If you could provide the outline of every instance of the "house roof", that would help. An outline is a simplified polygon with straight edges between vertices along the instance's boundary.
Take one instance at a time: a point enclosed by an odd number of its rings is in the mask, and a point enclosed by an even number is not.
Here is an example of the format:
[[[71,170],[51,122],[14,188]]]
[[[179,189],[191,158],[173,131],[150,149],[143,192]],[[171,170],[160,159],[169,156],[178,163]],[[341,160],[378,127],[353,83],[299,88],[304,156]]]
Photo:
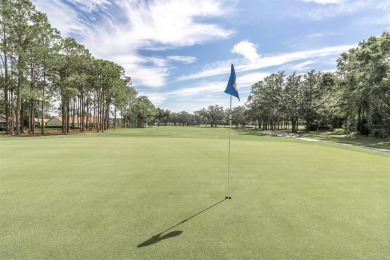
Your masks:
[[[6,120],[6,116],[1,114],[0,115],[0,122],[5,122]],[[34,121],[37,122],[41,122],[41,118],[34,118]],[[45,123],[49,121],[51,119],[44,119],[44,121]],[[10,120],[13,118],[9,117],[9,121]]]
[[[6,122],[6,116],[2,114],[0,114],[0,122]],[[12,119],[12,117],[9,117],[10,122]]]
[[[71,123],[75,122],[73,123],[79,123],[81,119],[78,118],[78,116],[70,116],[69,118],[69,122]],[[88,123],[96,123],[100,120],[99,119],[98,117],[90,117],[92,116],[88,117]],[[61,116],[57,116],[52,118],[52,119],[55,118],[61,122],[62,122],[62,117]],[[87,117],[84,117],[84,123],[87,123]]]
[[[34,121],[37,122],[41,122],[42,119],[40,118],[34,118]],[[47,119],[45,118],[43,119],[46,124],[50,119]]]

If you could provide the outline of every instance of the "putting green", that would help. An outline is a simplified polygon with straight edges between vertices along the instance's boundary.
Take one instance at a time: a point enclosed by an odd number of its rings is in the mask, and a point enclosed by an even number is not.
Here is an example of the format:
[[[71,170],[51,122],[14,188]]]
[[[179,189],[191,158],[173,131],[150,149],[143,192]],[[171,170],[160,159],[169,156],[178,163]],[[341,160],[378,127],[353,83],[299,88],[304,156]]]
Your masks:
[[[383,153],[336,145],[274,137],[251,136],[232,131],[231,153],[231,174],[232,200],[224,200],[227,188],[228,128],[156,127],[148,129],[117,130],[102,134],[17,138],[1,137],[0,145],[0,259],[271,259],[386,259],[390,254],[390,155]]]

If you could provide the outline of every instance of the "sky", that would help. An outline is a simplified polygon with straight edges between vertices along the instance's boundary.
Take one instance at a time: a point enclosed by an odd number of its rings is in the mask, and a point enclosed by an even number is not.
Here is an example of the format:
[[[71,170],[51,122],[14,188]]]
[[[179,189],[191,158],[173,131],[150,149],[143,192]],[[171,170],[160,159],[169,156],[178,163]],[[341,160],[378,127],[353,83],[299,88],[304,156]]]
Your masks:
[[[251,86],[270,74],[280,72],[303,74],[314,69],[318,71],[335,71],[338,57],[371,36],[379,36],[384,32],[390,30],[390,0],[32,0],[39,11],[46,13],[52,26],[58,29],[64,37],[72,37],[89,49],[94,57],[112,61],[122,66],[125,70],[126,75],[132,78],[133,87],[137,90],[139,96],[147,96],[155,106],[175,112],[187,111],[191,113],[211,105],[218,105],[228,108],[230,97],[224,93],[230,74],[230,65],[234,64],[237,77],[237,86],[241,101],[233,98],[233,107],[244,105],[250,92]]]

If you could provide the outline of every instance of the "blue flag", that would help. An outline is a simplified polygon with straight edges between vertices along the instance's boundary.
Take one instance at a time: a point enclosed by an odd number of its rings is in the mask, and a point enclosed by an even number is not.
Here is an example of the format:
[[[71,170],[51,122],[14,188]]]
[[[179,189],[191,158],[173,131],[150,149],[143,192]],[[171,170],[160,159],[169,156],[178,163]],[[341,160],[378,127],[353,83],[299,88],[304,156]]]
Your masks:
[[[231,95],[237,97],[239,101],[240,100],[239,95],[237,89],[236,76],[233,64],[231,66],[231,72],[229,80],[226,88],[224,92]]]

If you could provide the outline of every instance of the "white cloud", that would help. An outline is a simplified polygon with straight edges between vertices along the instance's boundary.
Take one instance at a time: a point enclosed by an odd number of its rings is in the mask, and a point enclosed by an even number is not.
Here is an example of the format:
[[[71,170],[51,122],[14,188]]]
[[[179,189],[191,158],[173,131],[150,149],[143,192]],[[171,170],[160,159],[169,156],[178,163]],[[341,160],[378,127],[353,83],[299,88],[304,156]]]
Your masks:
[[[222,82],[221,81],[217,82],[210,82],[200,86],[193,87],[183,88],[170,92],[169,95],[180,96],[191,96],[203,93],[207,93],[218,92],[223,91],[226,84],[226,82]]]
[[[301,0],[304,2],[312,2],[320,4],[340,4],[344,2],[344,0]]]
[[[378,0],[377,2],[372,2],[372,6],[375,10],[376,11],[372,15],[360,18],[357,22],[358,26],[368,24],[384,25],[387,27],[382,29],[385,31],[386,30],[390,30],[390,14],[389,16],[390,10],[390,1],[386,0],[387,1],[382,1]],[[369,0],[371,1],[369,2],[373,1],[375,0]]]
[[[197,61],[197,58],[196,57],[188,56],[168,56],[167,58],[170,60],[180,62],[185,64],[189,64],[193,63]]]
[[[237,70],[245,71],[282,65],[290,62],[304,60],[309,58],[320,57],[325,57],[334,55],[338,55],[356,46],[357,45],[342,45],[338,46],[325,47],[318,49],[308,50],[295,52],[276,55],[262,58],[258,63],[254,64],[240,66]]]
[[[131,35],[131,42],[138,43],[138,48],[147,49],[153,49],[168,48],[182,46],[189,46],[210,41],[210,40],[228,38],[232,33],[232,31],[224,29],[214,24],[197,22],[195,18],[200,17],[204,18],[221,16],[229,12],[229,9],[225,10],[222,6],[223,0],[215,1],[209,0],[199,1],[195,0],[179,1],[175,1],[171,0],[163,1],[138,2],[134,1],[117,1],[118,4],[127,20],[121,27],[119,31]]]
[[[162,104],[167,99],[167,95],[163,94],[164,93],[159,93],[143,92],[139,92],[138,95],[141,96],[147,96],[148,98],[156,107]]]
[[[292,70],[299,71],[303,71],[308,69],[308,65],[310,65],[314,64],[314,61],[304,61],[306,62],[299,63],[294,65],[289,68]]]
[[[369,23],[370,24],[387,25],[390,25],[390,15],[386,14],[388,15],[383,16],[371,17],[364,19],[360,20],[361,23],[365,24]]]
[[[340,33],[335,33],[331,32],[329,33],[316,33],[305,35],[305,38],[308,39],[322,38],[324,37],[333,36],[340,35]]]
[[[115,54],[105,57],[116,63],[121,65],[125,70],[127,75],[132,77],[132,81],[134,86],[145,86],[153,88],[159,88],[164,86],[167,78],[169,74],[169,69],[166,60],[156,57],[146,57],[140,56],[136,54],[128,55],[125,54],[121,55],[118,53],[113,53]]]
[[[255,73],[251,73],[240,76],[237,77],[237,81],[238,89],[239,91],[245,88],[251,87],[253,85],[258,82],[262,80],[266,77],[270,75],[270,73],[256,72]]]
[[[76,11],[70,8],[63,2],[59,0],[47,1],[42,1],[34,0],[33,2],[38,8],[38,10],[47,14],[52,27],[56,28],[60,30],[63,36],[70,36],[71,34],[75,34],[82,33],[85,29],[85,24],[81,18]]]
[[[323,0],[303,0],[306,2],[315,2],[322,5],[313,7],[311,6],[303,8],[297,9],[291,9],[290,16],[305,20],[310,19],[308,20],[320,21],[332,18],[334,17],[345,16],[359,12],[363,10],[375,8],[376,5],[375,0],[345,0],[341,1]]]
[[[225,62],[225,65],[212,68],[207,68],[198,73],[191,74],[178,77],[177,80],[181,81],[188,80],[196,79],[214,76],[230,73],[230,62]],[[236,69],[237,72],[237,67],[235,67]]]
[[[334,55],[338,55],[356,46],[357,45],[341,45],[339,46],[335,46],[322,48],[318,49],[301,51],[289,53],[280,54],[266,57],[262,57],[258,62],[247,64],[235,65],[236,72],[241,72],[250,71],[258,69],[269,68],[274,66],[278,66],[292,62],[297,61],[305,60],[309,58],[320,57],[325,57]],[[230,72],[230,63],[225,62],[211,68],[207,68],[200,72],[194,74],[182,76],[177,79],[181,80],[188,80],[201,78],[219,75],[226,74]]]
[[[163,87],[169,74],[169,65],[165,59],[153,57],[146,57],[139,54],[141,50],[162,50],[205,43],[219,39],[229,38],[234,32],[214,23],[206,21],[210,18],[224,16],[233,12],[234,0],[188,0],[184,1],[168,0],[143,1],[127,0],[89,0],[85,1],[77,0],[69,0],[76,5],[85,13],[80,13],[60,0],[44,1],[32,0],[38,9],[48,14],[51,24],[60,30],[64,36],[77,36],[79,42],[87,47],[95,57],[112,60],[125,68],[127,74],[133,78],[134,84],[149,87]],[[188,64],[195,61],[195,58],[173,56],[172,60],[183,62]],[[100,12],[95,12],[93,17],[86,18],[85,14],[98,9]]]
[[[81,7],[84,11],[91,12],[99,8],[105,8],[103,7],[108,6],[111,4],[109,0],[68,0],[71,2]]]
[[[260,59],[260,55],[258,54],[256,49],[256,45],[246,40],[244,40],[233,46],[232,53],[235,53],[243,55],[250,63],[254,63],[259,61]]]
[[[389,25],[390,23],[390,15],[387,15],[387,17],[383,17],[377,21],[378,24],[382,24]]]
[[[390,8],[390,2],[388,1],[384,1],[377,4],[378,9],[380,9],[389,10]]]

